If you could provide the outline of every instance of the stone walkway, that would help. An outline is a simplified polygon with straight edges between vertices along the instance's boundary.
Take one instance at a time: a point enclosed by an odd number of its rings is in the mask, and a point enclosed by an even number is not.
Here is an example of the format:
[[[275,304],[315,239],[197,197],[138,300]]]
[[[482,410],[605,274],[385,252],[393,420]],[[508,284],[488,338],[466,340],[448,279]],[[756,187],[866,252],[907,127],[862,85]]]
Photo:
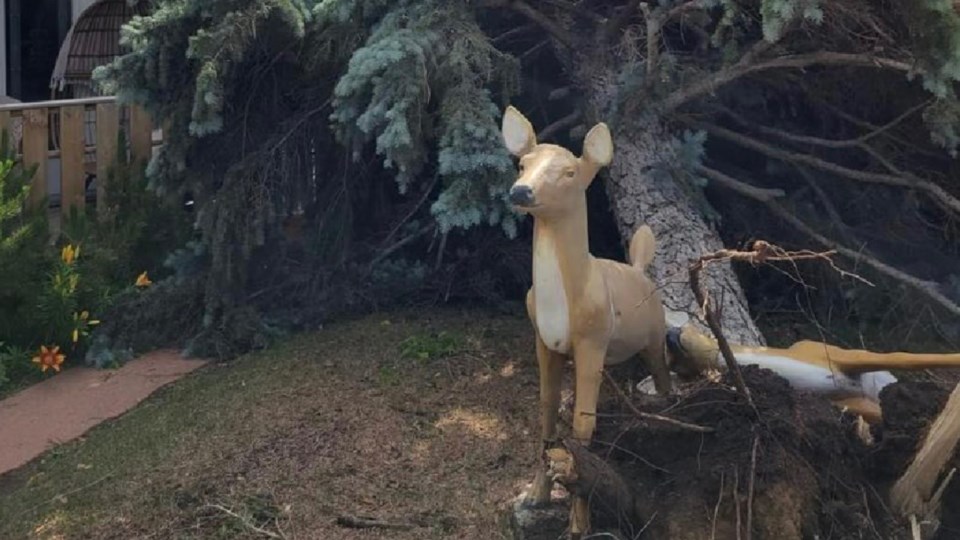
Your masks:
[[[84,367],[72,368],[34,385],[0,402],[0,475],[24,465],[53,446],[78,438],[97,424],[126,412],[161,387],[180,378],[207,363],[207,360],[183,359],[176,351],[162,350],[139,357],[114,370],[102,370]]]

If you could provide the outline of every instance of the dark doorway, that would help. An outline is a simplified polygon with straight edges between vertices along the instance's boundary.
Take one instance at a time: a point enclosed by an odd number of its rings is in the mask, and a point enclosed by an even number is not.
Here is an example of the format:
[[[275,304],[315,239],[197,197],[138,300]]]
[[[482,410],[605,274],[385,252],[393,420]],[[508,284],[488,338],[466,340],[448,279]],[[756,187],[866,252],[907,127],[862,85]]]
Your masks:
[[[71,23],[71,4],[69,0],[6,0],[6,21],[8,81],[8,95],[25,102],[46,100],[50,98],[49,82],[59,49]]]

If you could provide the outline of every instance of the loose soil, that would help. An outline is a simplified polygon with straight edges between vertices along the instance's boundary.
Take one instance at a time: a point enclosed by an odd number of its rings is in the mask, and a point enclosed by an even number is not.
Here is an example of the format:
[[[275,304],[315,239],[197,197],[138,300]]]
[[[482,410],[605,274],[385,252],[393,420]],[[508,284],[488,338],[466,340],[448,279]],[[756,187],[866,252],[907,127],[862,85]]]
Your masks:
[[[594,452],[606,458],[633,488],[644,514],[640,523],[606,522],[601,524],[631,538],[644,525],[650,538],[678,540],[747,538],[748,522],[754,539],[879,539],[910,538],[900,521],[893,519],[882,495],[909,463],[931,419],[940,411],[953,385],[946,380],[905,380],[884,390],[882,397],[885,421],[871,430],[878,444],[868,445],[856,436],[854,420],[819,397],[793,392],[786,381],[769,371],[749,366],[743,373],[757,410],[751,408],[726,376],[717,384],[700,381],[685,389],[681,397],[664,398],[637,394],[631,398],[638,408],[716,429],[715,433],[702,434],[637,420],[617,397],[609,397],[602,403]],[[960,538],[958,506],[960,491],[955,485],[949,490],[938,539]]]

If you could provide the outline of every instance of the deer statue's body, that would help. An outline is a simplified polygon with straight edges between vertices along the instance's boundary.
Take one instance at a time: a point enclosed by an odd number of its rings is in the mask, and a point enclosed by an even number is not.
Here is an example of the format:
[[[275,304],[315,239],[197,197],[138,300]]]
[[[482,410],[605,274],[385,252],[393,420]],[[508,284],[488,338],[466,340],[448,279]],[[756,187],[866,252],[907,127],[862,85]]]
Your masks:
[[[881,418],[879,391],[898,380],[888,370],[913,370],[948,367],[960,367],[960,354],[919,354],[902,352],[882,353],[856,349],[845,349],[817,341],[798,341],[788,348],[756,347],[730,344],[738,365],[757,365],[771,370],[788,380],[794,389],[823,395],[839,406],[859,415],[869,423],[877,423]],[[688,325],[669,328],[667,341],[671,360],[671,368],[681,376],[697,376],[709,370],[726,370],[717,342]]]
[[[564,361],[571,356],[575,367],[573,439],[588,445],[596,426],[595,413],[604,365],[618,364],[636,355],[644,358],[660,393],[670,392],[670,377],[665,356],[665,317],[659,293],[644,271],[654,256],[655,242],[650,227],[642,226],[635,233],[629,245],[630,264],[592,257],[588,244],[586,190],[601,167],[608,165],[614,156],[611,136],[606,124],[598,124],[586,135],[581,158],[560,146],[537,143],[531,123],[514,107],[508,107],[503,118],[502,132],[506,148],[519,159],[519,176],[509,192],[512,206],[534,217],[532,270],[533,284],[526,297],[527,311],[535,331],[540,380],[541,433],[544,451],[557,442],[557,421]],[[542,460],[528,496],[528,503],[548,503],[552,481]],[[590,525],[586,498],[574,495],[570,529],[572,538],[582,535]]]

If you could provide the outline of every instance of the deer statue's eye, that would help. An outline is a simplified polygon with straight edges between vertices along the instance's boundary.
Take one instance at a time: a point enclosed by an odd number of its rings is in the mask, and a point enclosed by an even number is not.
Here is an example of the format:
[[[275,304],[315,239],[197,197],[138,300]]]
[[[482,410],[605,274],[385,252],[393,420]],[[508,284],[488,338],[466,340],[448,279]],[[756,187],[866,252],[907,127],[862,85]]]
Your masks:
[[[564,171],[564,175],[568,178],[572,178],[576,175],[576,170],[573,168],[569,168]]]

